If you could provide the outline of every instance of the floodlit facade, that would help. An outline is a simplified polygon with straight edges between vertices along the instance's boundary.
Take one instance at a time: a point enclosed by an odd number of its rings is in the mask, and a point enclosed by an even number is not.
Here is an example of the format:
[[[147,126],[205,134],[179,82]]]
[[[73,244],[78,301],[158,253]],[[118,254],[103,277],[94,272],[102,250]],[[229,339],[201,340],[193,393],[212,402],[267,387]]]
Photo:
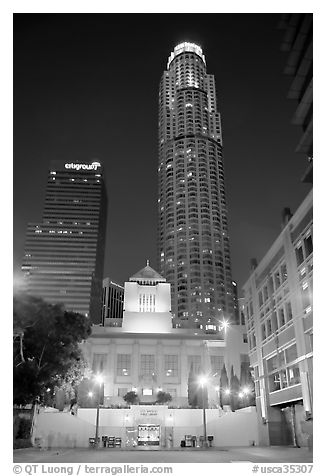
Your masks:
[[[241,363],[248,360],[248,345],[246,339],[246,331],[244,326],[230,326],[226,330],[221,328],[217,332],[209,330],[177,329],[172,327],[170,284],[148,264],[125,283],[124,310],[121,327],[111,327],[106,318],[106,326],[93,326],[91,335],[83,345],[83,351],[94,373],[100,373],[104,380],[104,406],[121,405],[125,404],[123,397],[127,392],[133,390],[137,392],[140,402],[146,404],[155,403],[157,392],[161,390],[170,393],[173,399],[171,405],[188,407],[188,379],[191,366],[198,376],[202,374],[209,376],[208,396],[210,408],[217,408],[219,400],[218,388],[221,369],[225,365],[229,373],[232,365],[236,374],[240,377]]]
[[[167,69],[163,74],[159,90],[159,159],[158,170],[159,182],[158,205],[158,260],[160,273],[171,284],[173,328],[197,328],[205,330],[206,326],[216,325],[224,318],[236,324],[238,315],[235,287],[232,281],[229,238],[228,233],[222,142],[221,118],[217,106],[214,75],[206,73],[206,60],[201,47],[193,43],[184,42],[175,47],[168,60]]]
[[[312,419],[313,363],[313,306],[312,297],[313,241],[312,190],[293,216],[287,215],[283,230],[270,249],[255,269],[244,286],[245,296],[241,306],[245,316],[248,335],[250,364],[254,369],[257,405],[260,423],[260,443],[276,445],[283,444],[306,445],[309,432],[308,422]]]
[[[99,162],[74,162],[52,161],[50,167],[48,177],[42,223],[28,223],[22,270],[26,279],[26,289],[28,293],[42,298],[51,303],[61,303],[65,305],[66,309],[81,313],[91,318],[92,322],[99,323],[101,318],[101,300],[107,206],[107,200],[102,167]]]

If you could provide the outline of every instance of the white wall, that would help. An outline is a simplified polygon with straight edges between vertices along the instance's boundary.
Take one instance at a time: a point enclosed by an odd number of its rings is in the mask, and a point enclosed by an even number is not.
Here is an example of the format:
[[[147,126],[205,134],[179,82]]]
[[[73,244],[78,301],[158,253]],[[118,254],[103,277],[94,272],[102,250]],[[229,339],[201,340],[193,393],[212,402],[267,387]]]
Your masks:
[[[199,409],[170,409],[166,406],[155,406],[147,407],[135,406],[130,409],[100,409],[99,436],[103,435],[121,437],[123,447],[126,434],[126,427],[136,426],[141,422],[160,424],[163,431],[164,427],[173,429],[173,446],[178,447],[186,434],[195,435],[198,439],[203,433],[203,411]],[[78,416],[73,416],[68,413],[59,412],[53,413],[40,413],[37,419],[34,437],[42,437],[46,447],[87,447],[89,437],[95,437],[96,409],[78,409]],[[258,445],[258,431],[256,411],[256,407],[252,407],[232,412],[223,413],[221,410],[211,409],[206,410],[207,435],[214,435],[213,446],[249,446],[253,440]],[[153,416],[146,416],[146,411],[153,412]],[[164,447],[166,442],[162,441]]]
[[[40,443],[42,447],[50,448],[61,447],[67,448],[84,447],[88,447],[89,438],[95,436],[95,419],[93,424],[83,420],[66,412],[54,412],[48,413],[40,412],[37,416],[36,423],[34,429],[33,436],[34,440],[40,439]]]

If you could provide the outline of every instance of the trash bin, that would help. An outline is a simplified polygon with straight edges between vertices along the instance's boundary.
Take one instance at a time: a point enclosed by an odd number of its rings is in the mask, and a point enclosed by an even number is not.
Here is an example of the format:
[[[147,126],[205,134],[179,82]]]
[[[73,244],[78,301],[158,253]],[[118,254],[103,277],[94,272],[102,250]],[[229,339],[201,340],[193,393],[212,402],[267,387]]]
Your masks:
[[[115,440],[115,447],[117,447],[121,448],[121,439],[120,437],[116,437]]]
[[[108,445],[107,443],[108,448],[114,448],[115,446],[115,437],[109,437],[108,440]]]
[[[89,447],[94,447],[95,445],[95,439],[94,437],[90,437],[89,440]]]

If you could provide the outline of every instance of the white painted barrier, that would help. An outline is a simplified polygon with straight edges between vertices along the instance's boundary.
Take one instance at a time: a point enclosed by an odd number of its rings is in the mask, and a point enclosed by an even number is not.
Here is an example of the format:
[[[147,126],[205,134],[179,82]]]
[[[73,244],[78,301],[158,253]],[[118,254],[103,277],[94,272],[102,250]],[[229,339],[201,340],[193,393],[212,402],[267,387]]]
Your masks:
[[[133,406],[129,409],[100,409],[99,428],[99,437],[104,435],[120,437],[124,446],[127,428],[135,427],[139,424],[153,423],[161,425],[161,446],[167,446],[168,433],[173,433],[173,447],[179,447],[182,439],[187,435],[193,435],[198,438],[203,435],[203,409],[170,409],[166,406]],[[76,417],[67,412],[40,412],[37,418],[34,430],[34,438],[47,448],[66,447],[88,447],[90,437],[95,437],[96,409],[87,409],[79,408]],[[254,442],[258,445],[258,428],[256,408],[252,407],[232,412],[223,412],[217,409],[206,409],[207,435],[213,436],[213,446],[249,446]]]

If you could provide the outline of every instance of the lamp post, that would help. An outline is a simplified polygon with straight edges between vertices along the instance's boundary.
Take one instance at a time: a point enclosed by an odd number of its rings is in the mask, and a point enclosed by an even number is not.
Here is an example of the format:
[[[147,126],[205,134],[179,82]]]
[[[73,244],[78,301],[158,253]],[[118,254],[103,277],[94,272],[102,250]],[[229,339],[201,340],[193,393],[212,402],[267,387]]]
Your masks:
[[[248,406],[248,399],[250,391],[249,388],[245,387],[242,390],[242,391],[244,398],[244,405],[247,406]]]
[[[230,325],[228,321],[224,319],[222,321],[218,321],[220,322],[219,328],[220,332],[222,330],[224,330],[226,334],[226,331]]]
[[[203,436],[204,440],[203,445],[204,448],[207,448],[208,444],[207,443],[207,437],[206,418],[206,409],[204,391],[204,386],[207,385],[208,381],[208,379],[206,376],[202,376],[199,381],[201,386],[202,392],[202,397],[203,417]]]
[[[96,416],[96,420],[95,439],[95,443],[94,447],[97,448],[98,448],[98,442],[99,424],[99,420],[100,400],[100,395],[101,387],[103,383],[103,378],[101,375],[97,375],[95,378],[96,383],[100,386],[99,387],[97,394],[97,401]]]

